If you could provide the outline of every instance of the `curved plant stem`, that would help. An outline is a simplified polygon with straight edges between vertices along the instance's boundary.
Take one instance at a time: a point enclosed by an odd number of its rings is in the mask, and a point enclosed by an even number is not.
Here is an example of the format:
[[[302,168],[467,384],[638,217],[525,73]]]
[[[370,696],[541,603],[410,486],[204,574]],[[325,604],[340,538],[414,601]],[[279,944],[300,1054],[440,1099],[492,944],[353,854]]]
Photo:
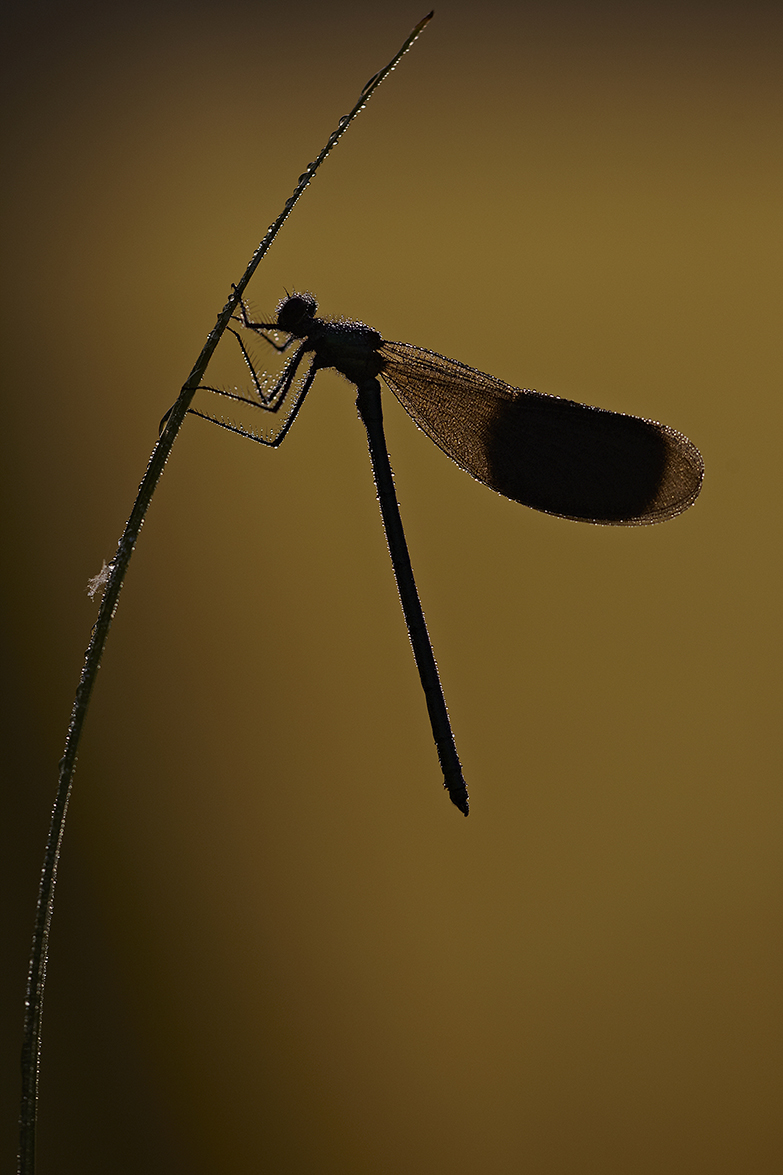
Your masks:
[[[352,110],[341,119],[317,158],[309,164],[277,219],[270,226],[222,310],[167,419],[167,423],[153,451],[130,516],[108,570],[106,585],[76,693],[63,757],[60,762],[58,787],[48,834],[38,898],[28,976],[22,1056],[22,1093],[20,1123],[19,1175],[34,1175],[38,1084],[41,1044],[41,1023],[49,937],[58,861],[80,740],[92,691],[129,562],[153,495],[177,435],[210,360],[254,272],[310,180],[374,92],[409,49],[434,14],[430,13],[417,25],[393,59],[367,83]]]

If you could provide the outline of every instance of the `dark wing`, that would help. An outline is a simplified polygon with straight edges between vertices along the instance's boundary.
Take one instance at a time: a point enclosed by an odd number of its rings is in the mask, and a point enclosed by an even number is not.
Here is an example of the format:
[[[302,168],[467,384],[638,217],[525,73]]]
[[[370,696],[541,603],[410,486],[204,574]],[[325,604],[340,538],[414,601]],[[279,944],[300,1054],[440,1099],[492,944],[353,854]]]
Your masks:
[[[472,476],[507,497],[538,510],[571,519],[618,525],[644,525],[671,518],[688,508],[698,496],[703,476],[703,462],[699,451],[684,435],[658,422],[608,411],[533,391],[516,389],[493,377],[431,351],[404,343],[384,341],[378,352],[384,362],[382,376],[413,420],[445,453]]]

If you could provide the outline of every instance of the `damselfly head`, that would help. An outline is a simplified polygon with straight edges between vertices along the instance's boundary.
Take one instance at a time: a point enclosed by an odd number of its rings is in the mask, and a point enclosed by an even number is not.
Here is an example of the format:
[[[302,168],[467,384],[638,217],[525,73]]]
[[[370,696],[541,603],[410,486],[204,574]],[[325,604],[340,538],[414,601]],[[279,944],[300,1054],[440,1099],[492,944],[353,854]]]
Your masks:
[[[285,297],[279,304],[277,308],[277,322],[280,329],[294,335],[301,336],[306,334],[315,316],[317,309],[316,299],[310,293],[294,293]]]

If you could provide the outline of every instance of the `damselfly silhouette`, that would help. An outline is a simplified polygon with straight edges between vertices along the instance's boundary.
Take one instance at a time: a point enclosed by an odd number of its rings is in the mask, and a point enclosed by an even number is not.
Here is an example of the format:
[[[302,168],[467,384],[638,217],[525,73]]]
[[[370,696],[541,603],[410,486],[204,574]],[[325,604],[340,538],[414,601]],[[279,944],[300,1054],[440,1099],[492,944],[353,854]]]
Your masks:
[[[277,447],[287,435],[319,370],[333,367],[358,388],[357,409],[366,429],[380,506],[402,605],[423,688],[446,787],[454,804],[467,816],[468,796],[410,563],[384,437],[378,376],[382,377],[415,422],[459,467],[504,496],[540,511],[573,520],[612,525],[643,525],[664,521],[686,510],[698,496],[704,472],[700,452],[683,434],[654,421],[601,409],[531,390],[516,389],[498,379],[436,353],[409,344],[384,340],[378,332],[357,321],[318,319],[316,299],[309,293],[295,293],[280,301],[275,322],[253,322],[243,301],[238,322],[282,352],[301,340],[270,392],[260,378],[238,331],[233,331],[252,376],[256,398],[215,388],[205,389],[274,414],[290,402],[289,412],[276,436],[267,439],[194,409],[193,413],[266,445]],[[308,354],[312,356],[304,376],[295,384],[298,370]],[[269,335],[269,331],[288,335],[282,344]]]

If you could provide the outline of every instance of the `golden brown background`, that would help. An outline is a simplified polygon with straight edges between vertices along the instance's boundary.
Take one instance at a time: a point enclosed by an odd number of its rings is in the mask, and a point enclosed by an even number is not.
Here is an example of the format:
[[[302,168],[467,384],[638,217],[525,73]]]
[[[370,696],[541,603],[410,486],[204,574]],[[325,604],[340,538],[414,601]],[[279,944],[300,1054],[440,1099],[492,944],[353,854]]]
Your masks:
[[[53,928],[41,1090],[40,1175],[244,1172],[415,1175],[764,1175],[783,1169],[780,947],[781,796],[779,706],[781,364],[781,7],[777,4],[473,4],[442,0],[432,24],[339,146],[291,217],[250,290],[255,309],[269,313],[286,288],[313,289],[324,312],[348,315],[521,385],[663,420],[692,436],[707,461],[703,496],[687,515],[654,529],[590,528],[535,514],[498,497],[456,469],[386,396],[388,438],[412,554],[472,799],[469,821],[447,802],[399,609],[350,385],[324,373],[282,450],[270,453],[191,419],[180,437],[140,539],[94,697],[67,828]],[[69,709],[96,608],[85,583],[113,553],[158,428],[249,254],[336,122],[425,11],[411,3],[229,3],[21,5],[10,30],[6,199],[4,617],[8,643],[3,838],[5,930],[3,1165],[12,1158],[24,973],[40,862]],[[222,349],[211,378],[232,368]]]

